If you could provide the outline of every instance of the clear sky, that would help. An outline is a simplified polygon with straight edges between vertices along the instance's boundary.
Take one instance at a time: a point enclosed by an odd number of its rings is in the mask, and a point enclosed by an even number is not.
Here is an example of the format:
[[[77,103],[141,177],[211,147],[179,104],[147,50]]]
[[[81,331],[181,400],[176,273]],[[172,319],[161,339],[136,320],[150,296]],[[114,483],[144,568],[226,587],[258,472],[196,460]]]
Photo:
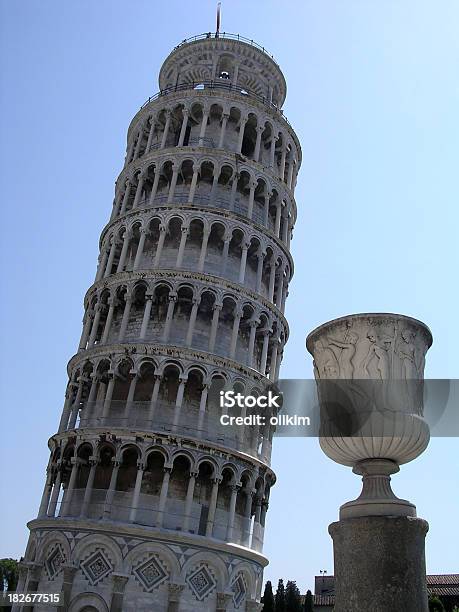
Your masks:
[[[458,316],[459,72],[459,4],[454,0],[315,1],[224,0],[222,29],[252,38],[273,52],[289,83],[285,112],[302,142],[303,158],[296,195],[299,213],[292,246],[296,267],[286,311],[292,332],[280,375],[291,378],[312,377],[312,367],[303,342],[308,332],[323,321],[353,312],[390,311],[416,316],[431,326],[435,342],[427,357],[427,376],[440,378],[457,377]],[[81,331],[83,295],[94,279],[100,231],[109,218],[115,180],[122,167],[128,123],[146,98],[157,91],[158,68],[171,49],[184,38],[214,29],[215,1],[198,2],[137,0],[1,0],[1,161],[3,298],[1,302],[2,478],[0,557],[23,555],[26,541],[26,522],[36,515],[44,483],[48,437],[56,431],[66,385],[66,364],[76,350]],[[270,560],[265,577],[295,579],[302,590],[313,585],[313,577],[321,569],[333,572],[332,543],[326,527],[337,518],[339,505],[357,496],[361,484],[351,470],[333,463],[322,454],[315,439],[278,439],[272,457],[279,482],[272,491],[264,549]],[[457,572],[458,439],[433,439],[427,451],[393,478],[395,493],[418,504],[418,515],[428,520],[427,567],[429,573]]]

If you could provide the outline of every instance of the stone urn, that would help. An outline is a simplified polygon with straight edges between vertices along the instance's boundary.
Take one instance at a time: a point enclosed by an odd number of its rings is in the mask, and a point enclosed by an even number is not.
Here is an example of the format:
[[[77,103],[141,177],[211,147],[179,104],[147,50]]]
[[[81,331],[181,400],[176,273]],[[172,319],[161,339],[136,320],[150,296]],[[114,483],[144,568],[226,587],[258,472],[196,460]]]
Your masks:
[[[416,516],[416,507],[408,501],[397,498],[391,489],[389,476],[399,471],[399,466],[414,459],[424,451],[429,441],[429,427],[423,417],[423,388],[425,355],[432,343],[432,336],[428,327],[418,320],[398,314],[354,314],[322,324],[308,335],[306,345],[314,360],[314,368],[320,408],[320,422],[319,439],[321,448],[327,456],[339,463],[353,468],[353,472],[362,476],[363,488],[359,498],[340,507],[340,519],[364,516]]]

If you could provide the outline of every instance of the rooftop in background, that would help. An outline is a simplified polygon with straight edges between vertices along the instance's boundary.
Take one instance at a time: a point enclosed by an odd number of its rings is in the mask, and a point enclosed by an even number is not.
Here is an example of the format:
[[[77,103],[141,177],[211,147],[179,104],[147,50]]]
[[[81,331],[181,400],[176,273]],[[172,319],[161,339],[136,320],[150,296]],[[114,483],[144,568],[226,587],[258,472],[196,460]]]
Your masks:
[[[435,594],[452,605],[459,605],[459,574],[447,574],[443,575],[426,575],[427,589],[430,594]],[[327,609],[331,610],[335,603],[334,586],[334,575],[327,575],[325,576],[315,576],[315,584],[314,607]]]

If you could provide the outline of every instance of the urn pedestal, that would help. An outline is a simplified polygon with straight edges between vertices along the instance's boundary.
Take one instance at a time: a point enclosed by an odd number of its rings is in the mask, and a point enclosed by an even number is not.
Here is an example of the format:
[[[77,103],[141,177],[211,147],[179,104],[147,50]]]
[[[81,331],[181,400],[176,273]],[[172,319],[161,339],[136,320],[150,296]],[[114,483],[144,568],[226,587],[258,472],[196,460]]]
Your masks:
[[[317,328],[307,338],[307,348],[314,358],[314,369],[320,405],[320,445],[325,454],[338,463],[351,467],[354,473],[362,476],[363,486],[359,498],[341,505],[339,521],[330,525],[329,531],[334,543],[336,612],[397,612],[422,612],[427,610],[427,596],[425,574],[424,541],[429,525],[416,517],[416,507],[410,502],[396,497],[390,487],[390,476],[399,471],[399,466],[414,459],[424,451],[429,441],[429,428],[423,417],[423,382],[425,355],[432,342],[431,332],[423,323],[409,317],[393,314],[359,314],[336,319]]]

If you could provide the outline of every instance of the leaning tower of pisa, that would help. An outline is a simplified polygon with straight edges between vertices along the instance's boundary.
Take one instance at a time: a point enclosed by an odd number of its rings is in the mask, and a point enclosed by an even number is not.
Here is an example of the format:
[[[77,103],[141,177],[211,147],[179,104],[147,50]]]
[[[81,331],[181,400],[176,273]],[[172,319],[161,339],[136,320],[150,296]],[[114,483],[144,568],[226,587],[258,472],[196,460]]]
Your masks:
[[[186,40],[173,49],[159,72],[159,93],[147,100],[128,126],[126,161],[116,182],[113,210],[100,238],[100,255],[96,276],[84,299],[83,329],[78,349],[68,364],[69,380],[58,431],[49,440],[50,456],[44,490],[37,518],[29,522],[30,538],[20,569],[19,591],[62,592],[69,611],[257,611],[264,568],[268,560],[261,554],[269,494],[276,477],[270,467],[272,426],[229,427],[221,425],[220,415],[247,416],[251,409],[219,407],[219,391],[226,389],[256,395],[276,380],[289,330],[283,312],[293,268],[289,246],[296,213],[294,190],[301,159],[300,143],[281,110],[287,88],[280,68],[264,48],[240,36],[206,34]]]

